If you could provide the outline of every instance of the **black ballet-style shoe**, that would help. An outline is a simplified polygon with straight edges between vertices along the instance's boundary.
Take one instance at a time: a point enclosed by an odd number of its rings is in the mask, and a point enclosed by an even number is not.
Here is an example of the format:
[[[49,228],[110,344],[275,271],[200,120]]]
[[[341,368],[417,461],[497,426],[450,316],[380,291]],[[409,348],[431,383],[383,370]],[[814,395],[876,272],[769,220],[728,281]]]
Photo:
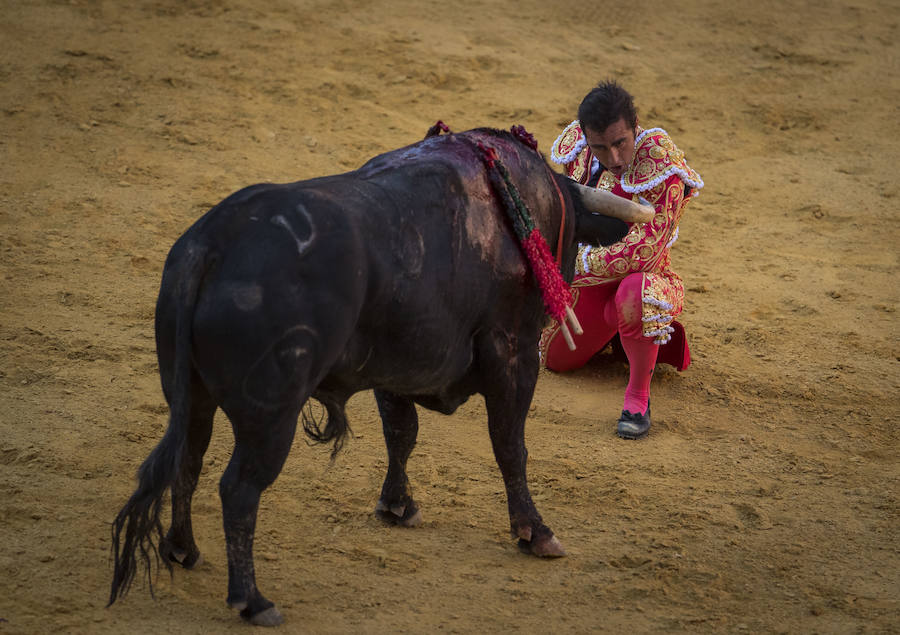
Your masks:
[[[634,440],[639,439],[647,435],[651,427],[650,410],[649,401],[646,413],[632,413],[627,410],[623,410],[617,425],[617,435],[623,439]]]

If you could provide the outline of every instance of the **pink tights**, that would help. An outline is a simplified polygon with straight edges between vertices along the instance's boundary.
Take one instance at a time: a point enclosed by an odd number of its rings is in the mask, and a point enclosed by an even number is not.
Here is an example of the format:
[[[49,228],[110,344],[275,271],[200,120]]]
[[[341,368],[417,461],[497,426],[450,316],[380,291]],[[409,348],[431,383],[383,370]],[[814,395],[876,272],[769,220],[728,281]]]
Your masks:
[[[629,381],[625,391],[623,409],[632,412],[646,413],[649,402],[650,384],[659,349],[652,338],[643,337],[642,320],[642,291],[643,275],[636,272],[617,282],[581,288],[575,312],[585,332],[580,336],[573,336],[577,349],[570,352],[561,336],[554,337],[548,349],[546,364],[549,369],[556,371],[566,371],[581,367],[595,354],[604,348],[617,332],[629,361]]]

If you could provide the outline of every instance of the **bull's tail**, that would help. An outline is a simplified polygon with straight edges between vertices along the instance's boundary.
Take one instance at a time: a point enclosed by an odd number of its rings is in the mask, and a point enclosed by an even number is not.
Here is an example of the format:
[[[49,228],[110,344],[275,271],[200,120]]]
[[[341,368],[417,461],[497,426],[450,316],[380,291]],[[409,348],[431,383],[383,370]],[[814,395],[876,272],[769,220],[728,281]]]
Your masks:
[[[320,410],[317,416],[311,403],[313,399],[308,399],[301,411],[301,421],[306,435],[315,443],[327,443],[333,441],[332,460],[336,457],[342,448],[347,434],[352,434],[344,409],[344,404],[329,398],[321,396],[316,398],[325,408],[327,415],[327,419],[323,428],[322,422],[325,417]]]
[[[137,489],[118,514],[112,525],[112,543],[111,550],[114,562],[114,571],[108,606],[126,595],[136,574],[139,562],[143,562],[146,569],[149,588],[152,596],[152,555],[158,567],[159,559],[158,547],[163,537],[160,515],[164,495],[175,481],[182,467],[186,449],[190,416],[191,338],[191,326],[199,288],[206,270],[206,249],[188,247],[186,256],[173,276],[177,285],[175,293],[176,315],[174,369],[170,393],[170,415],[168,427],[162,439],[139,468]],[[162,559],[170,573],[173,567],[167,558]]]

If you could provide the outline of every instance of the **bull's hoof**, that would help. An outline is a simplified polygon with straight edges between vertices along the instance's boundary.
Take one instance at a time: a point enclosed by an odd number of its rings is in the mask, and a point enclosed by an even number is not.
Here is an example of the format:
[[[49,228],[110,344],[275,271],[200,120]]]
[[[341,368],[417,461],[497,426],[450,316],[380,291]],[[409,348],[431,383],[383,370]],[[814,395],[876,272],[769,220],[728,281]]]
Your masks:
[[[169,558],[172,562],[176,562],[186,569],[191,570],[200,566],[203,562],[202,554],[198,552],[194,554],[189,554],[185,552],[176,552],[174,551],[169,553]]]
[[[416,504],[412,502],[408,505],[393,505],[389,506],[380,499],[376,505],[375,514],[379,519],[388,524],[397,526],[414,527],[420,525],[422,521],[422,516]]]
[[[530,541],[519,538],[518,547],[523,553],[545,558],[555,558],[567,555],[563,546],[554,534],[550,536]]]
[[[260,596],[257,591],[254,598],[234,598],[229,596],[227,603],[229,607],[239,611],[241,617],[244,621],[254,625],[263,626],[275,626],[279,625],[283,622],[283,618],[280,613],[271,602]]]
[[[184,568],[188,570],[194,569],[203,563],[203,558],[198,549],[189,550],[178,548],[171,541],[164,539],[160,545],[160,554],[171,562],[179,564]]]
[[[283,623],[283,618],[279,611],[273,606],[246,618],[242,612],[242,616],[251,624],[259,626],[277,626]]]

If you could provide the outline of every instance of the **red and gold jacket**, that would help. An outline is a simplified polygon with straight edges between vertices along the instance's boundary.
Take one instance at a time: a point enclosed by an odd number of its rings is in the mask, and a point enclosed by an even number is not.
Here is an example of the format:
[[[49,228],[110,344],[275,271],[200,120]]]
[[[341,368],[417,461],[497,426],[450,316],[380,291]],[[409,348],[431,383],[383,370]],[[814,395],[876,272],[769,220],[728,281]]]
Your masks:
[[[660,345],[668,342],[673,331],[671,323],[683,310],[684,287],[682,279],[671,269],[670,250],[678,235],[678,226],[687,203],[704,185],[702,179],[686,162],[684,153],[676,147],[666,132],[662,128],[637,129],[633,161],[618,180],[605,169],[600,175],[597,187],[636,201],[643,199],[655,207],[656,212],[651,222],[632,224],[623,240],[606,247],[580,246],[576,263],[576,275],[572,285],[575,295],[580,287],[618,282],[628,274],[643,273],[643,333]],[[565,166],[566,175],[586,185],[600,167],[587,145],[578,120],[566,127],[551,148],[551,160]]]

